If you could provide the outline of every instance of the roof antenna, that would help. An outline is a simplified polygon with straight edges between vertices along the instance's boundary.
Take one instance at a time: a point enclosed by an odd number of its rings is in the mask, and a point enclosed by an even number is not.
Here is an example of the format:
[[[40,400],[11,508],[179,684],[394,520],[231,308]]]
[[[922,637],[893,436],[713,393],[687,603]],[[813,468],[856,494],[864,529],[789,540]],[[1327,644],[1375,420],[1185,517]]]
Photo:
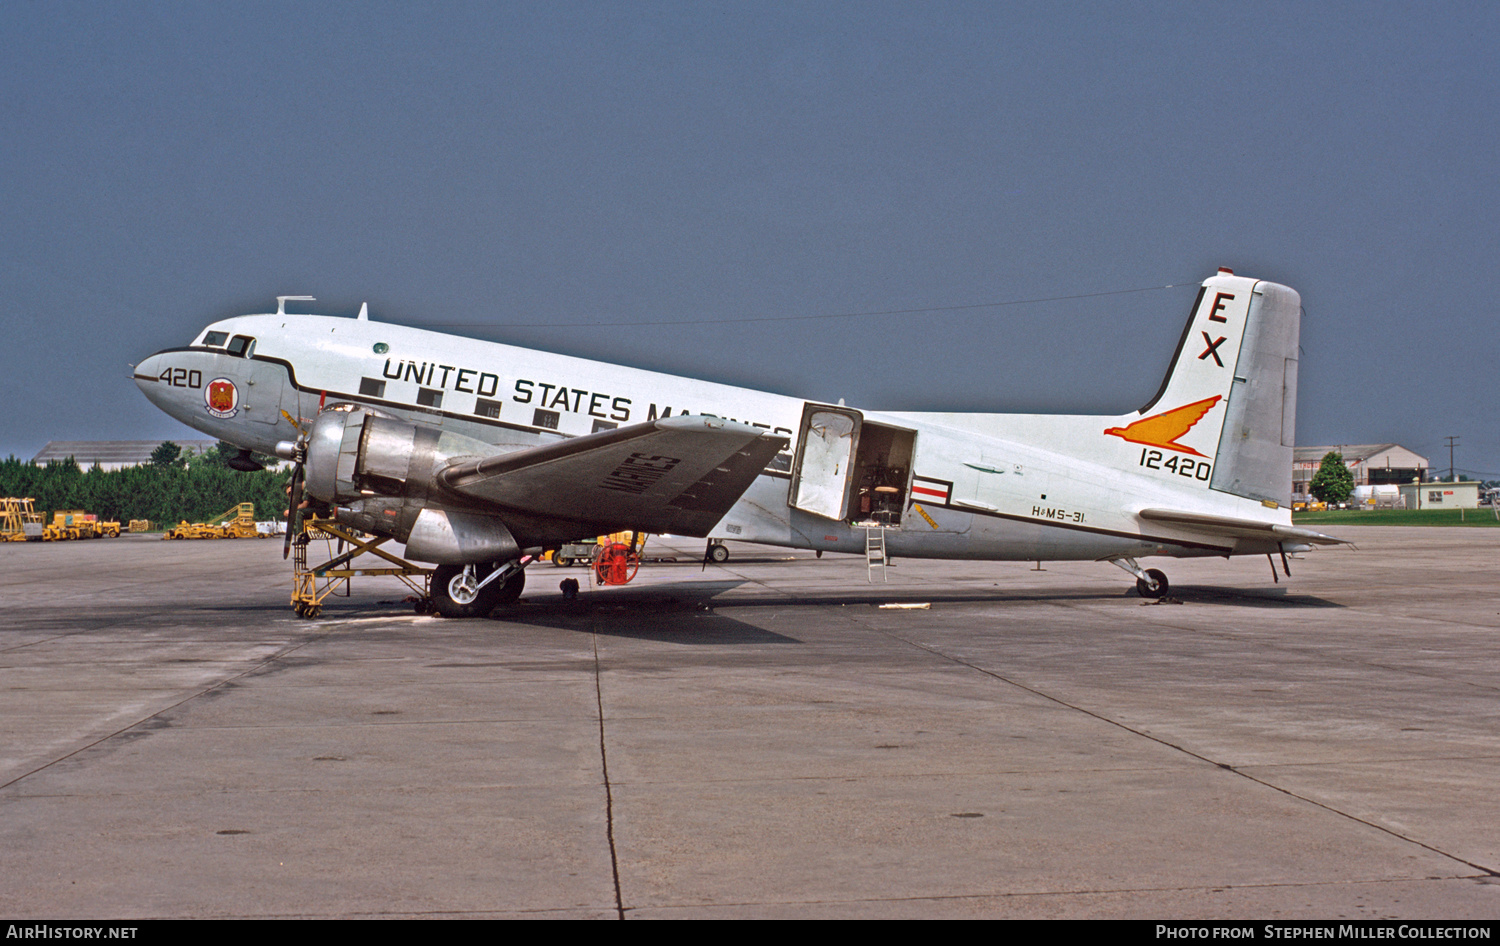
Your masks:
[[[357,320],[368,321],[368,302],[363,302],[360,310],[357,316]]]
[[[288,301],[315,301],[315,297],[302,295],[290,295],[286,296],[277,296],[278,306],[277,315],[284,316],[288,314],[285,311],[285,303]]]

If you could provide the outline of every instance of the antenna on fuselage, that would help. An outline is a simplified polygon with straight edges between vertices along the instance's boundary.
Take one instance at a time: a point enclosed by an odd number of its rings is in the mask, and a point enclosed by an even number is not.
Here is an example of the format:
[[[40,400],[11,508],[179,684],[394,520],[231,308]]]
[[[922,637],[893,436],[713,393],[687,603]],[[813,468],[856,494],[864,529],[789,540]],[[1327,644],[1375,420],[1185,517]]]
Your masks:
[[[357,320],[366,321],[368,320],[368,302],[363,302],[360,310],[357,316]]]
[[[315,297],[302,295],[277,296],[278,308],[277,315],[282,316],[288,315],[285,311],[285,303],[288,301],[315,301]]]

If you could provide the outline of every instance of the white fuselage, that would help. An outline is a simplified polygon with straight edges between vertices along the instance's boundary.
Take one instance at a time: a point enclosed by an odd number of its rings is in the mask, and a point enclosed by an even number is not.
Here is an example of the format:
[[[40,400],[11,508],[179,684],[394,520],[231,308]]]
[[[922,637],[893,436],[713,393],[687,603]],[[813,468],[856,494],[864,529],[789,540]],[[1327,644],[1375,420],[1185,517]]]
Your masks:
[[[847,411],[868,435],[868,454],[844,471],[835,460],[825,476],[840,478],[821,515],[797,499],[792,471],[810,403],[796,398],[362,319],[272,314],[237,317],[212,324],[190,346],[156,353],[136,368],[136,382],[156,405],[194,428],[251,450],[270,454],[279,442],[295,440],[323,406],[346,402],[374,408],[411,423],[434,426],[493,444],[499,453],[685,413],[729,419],[782,434],[792,446],[761,475],[711,533],[720,538],[828,551],[863,552],[866,523],[884,506],[887,548],[892,556],[1016,560],[1106,559],[1160,554],[1177,556],[1264,553],[1278,547],[1261,539],[1214,537],[1140,519],[1139,510],[1155,507],[1289,524],[1287,509],[1209,488],[1214,443],[1193,441],[1199,449],[1166,455],[1105,431],[1136,417]]]

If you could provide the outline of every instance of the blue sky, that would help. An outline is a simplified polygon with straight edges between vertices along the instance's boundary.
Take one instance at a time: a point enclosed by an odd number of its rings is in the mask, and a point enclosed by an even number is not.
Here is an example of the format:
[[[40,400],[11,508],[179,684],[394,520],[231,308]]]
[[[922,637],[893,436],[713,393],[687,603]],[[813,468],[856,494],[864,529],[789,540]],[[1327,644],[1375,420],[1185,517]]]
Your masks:
[[[317,295],[316,311],[351,314],[367,299],[374,318],[415,325],[466,324],[475,336],[878,409],[1126,411],[1155,392],[1199,281],[1220,266],[1294,286],[1304,301],[1299,443],[1401,442],[1447,467],[1446,436],[1459,436],[1458,467],[1500,478],[1495,395],[1500,329],[1481,275],[1496,261],[1500,6],[1491,4],[501,3],[12,3],[0,20],[0,285],[3,289],[0,453],[28,457],[51,439],[149,439],[191,436],[137,393],[127,366],[222,316],[270,309],[277,294]],[[844,319],[757,320],[919,309]],[[1110,292],[1114,294],[1022,305],[986,304]]]

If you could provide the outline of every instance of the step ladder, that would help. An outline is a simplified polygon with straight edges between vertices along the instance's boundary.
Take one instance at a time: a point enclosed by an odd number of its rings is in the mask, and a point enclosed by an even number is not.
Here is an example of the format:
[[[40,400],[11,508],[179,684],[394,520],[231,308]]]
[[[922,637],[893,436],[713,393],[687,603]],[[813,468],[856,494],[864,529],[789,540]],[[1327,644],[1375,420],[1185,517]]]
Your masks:
[[[888,582],[886,570],[888,564],[885,537],[886,529],[881,527],[870,527],[866,531],[867,582],[874,583],[873,575],[878,567],[882,578],[882,582]]]

